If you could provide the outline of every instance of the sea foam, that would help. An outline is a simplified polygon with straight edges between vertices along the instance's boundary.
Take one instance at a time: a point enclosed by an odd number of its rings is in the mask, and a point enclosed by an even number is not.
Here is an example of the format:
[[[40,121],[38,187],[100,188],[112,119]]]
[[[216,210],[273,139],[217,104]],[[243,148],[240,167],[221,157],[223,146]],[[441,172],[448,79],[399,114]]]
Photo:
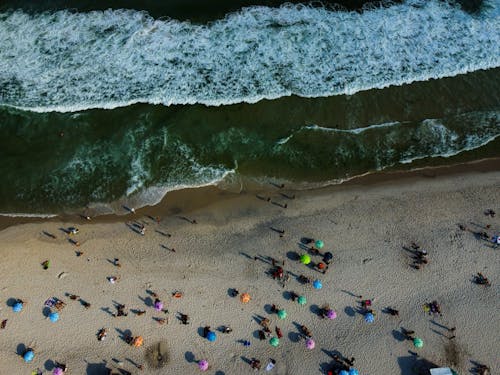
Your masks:
[[[200,25],[169,19],[155,20],[146,13],[130,10],[112,10],[83,13],[60,11],[31,15],[18,10],[0,14],[0,104],[38,112],[56,111],[70,112],[93,108],[112,108],[140,102],[165,105],[188,104],[222,105],[271,99],[294,94],[305,97],[321,97],[342,94],[354,94],[358,91],[456,75],[500,66],[500,31],[499,0],[490,1],[482,14],[471,15],[446,2],[411,0],[402,4],[356,12],[345,12],[300,5],[284,5],[280,8],[250,7],[207,25]]]

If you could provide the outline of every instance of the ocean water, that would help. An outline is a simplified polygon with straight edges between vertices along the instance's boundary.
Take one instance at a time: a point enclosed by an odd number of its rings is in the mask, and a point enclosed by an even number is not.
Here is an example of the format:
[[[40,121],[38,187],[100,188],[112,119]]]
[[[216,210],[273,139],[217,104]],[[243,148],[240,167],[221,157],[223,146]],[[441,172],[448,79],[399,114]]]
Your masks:
[[[157,203],[169,190],[216,183],[223,180],[229,185],[241,176],[259,181],[278,179],[298,187],[335,183],[364,173],[389,169],[403,169],[499,156],[500,134],[500,24],[499,1],[485,2],[478,11],[472,13],[445,1],[410,1],[353,12],[309,5],[286,4],[278,7],[251,6],[209,22],[195,23],[187,20],[153,16],[143,10],[119,9],[85,11],[58,9],[36,11],[13,7],[0,12],[0,161],[0,212],[54,213],[122,200],[141,205]]]

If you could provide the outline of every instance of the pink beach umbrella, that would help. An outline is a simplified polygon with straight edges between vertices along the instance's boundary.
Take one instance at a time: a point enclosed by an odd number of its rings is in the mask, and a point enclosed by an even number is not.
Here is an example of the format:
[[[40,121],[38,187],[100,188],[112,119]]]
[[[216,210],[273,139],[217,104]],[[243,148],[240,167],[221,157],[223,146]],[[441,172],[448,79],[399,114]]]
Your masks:
[[[330,309],[331,310],[328,310],[326,315],[328,319],[334,320],[337,316],[336,312],[334,310]]]
[[[315,344],[314,340],[313,340],[309,338],[309,339],[306,340],[306,348],[310,350],[314,349],[315,348]]]
[[[208,361],[204,360],[201,360],[198,362],[198,366],[201,371],[207,371],[209,367]]]
[[[59,367],[56,367],[53,371],[53,375],[63,375],[64,373],[63,369]]]
[[[154,304],[154,309],[158,311],[162,311],[163,307],[164,307],[163,302],[159,301],[156,301]]]

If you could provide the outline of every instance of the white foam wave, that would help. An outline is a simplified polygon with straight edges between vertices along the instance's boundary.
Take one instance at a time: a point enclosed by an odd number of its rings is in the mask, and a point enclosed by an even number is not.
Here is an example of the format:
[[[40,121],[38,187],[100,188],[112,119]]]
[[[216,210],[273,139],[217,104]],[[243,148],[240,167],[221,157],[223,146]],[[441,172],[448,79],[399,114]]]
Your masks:
[[[55,214],[51,214],[31,213],[0,213],[0,216],[7,217],[17,217],[36,218],[53,218],[59,216]]]
[[[303,127],[303,129],[317,131],[334,132],[347,133],[356,134],[360,134],[366,131],[381,128],[388,128],[401,125],[410,122],[400,122],[394,121],[396,122],[390,122],[379,124],[370,125],[365,127],[350,129],[345,129],[333,128],[323,127],[316,125],[310,125]]]
[[[221,105],[272,99],[293,94],[305,97],[316,97],[355,93],[363,90],[451,76],[500,66],[500,31],[499,0],[489,1],[489,10],[478,16],[470,15],[445,2],[411,0],[406,3],[362,12],[340,12],[319,8],[287,4],[279,8],[251,7],[208,25],[199,25],[173,20],[156,20],[144,13],[130,10],[112,10],[83,13],[61,11],[31,15],[18,11],[0,14],[0,104],[40,112],[52,111],[69,112],[92,108],[112,108],[140,102],[165,105],[202,103],[208,105]]]

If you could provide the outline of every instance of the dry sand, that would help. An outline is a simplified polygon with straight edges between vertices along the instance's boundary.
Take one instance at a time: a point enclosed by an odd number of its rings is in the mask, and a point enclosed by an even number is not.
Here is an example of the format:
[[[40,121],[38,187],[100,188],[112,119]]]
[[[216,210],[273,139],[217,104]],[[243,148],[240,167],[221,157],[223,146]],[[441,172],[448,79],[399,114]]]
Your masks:
[[[2,259],[0,266],[0,320],[8,319],[7,327],[0,331],[0,374],[29,374],[38,367],[48,373],[55,361],[66,363],[70,374],[105,374],[104,367],[123,368],[134,374],[190,374],[199,372],[195,360],[206,359],[210,364],[209,374],[253,373],[246,359],[259,358],[264,368],[270,357],[276,360],[275,374],[325,374],[335,352],[356,357],[355,366],[363,374],[412,374],[417,358],[424,358],[438,365],[452,367],[461,374],[468,373],[475,361],[490,365],[493,373],[499,373],[498,352],[498,330],[500,326],[498,277],[500,269],[498,250],[457,225],[464,224],[473,231],[487,231],[489,235],[500,234],[500,171],[428,178],[420,177],[371,185],[301,192],[289,192],[276,189],[268,194],[275,201],[289,204],[286,209],[244,192],[191,212],[177,210],[173,205],[165,209],[159,224],[140,213],[128,215],[113,223],[86,222],[79,218],[66,222],[50,221],[13,226],[0,232]],[[297,253],[303,253],[298,244],[303,236],[325,241],[324,251],[333,251],[334,261],[326,276],[291,259]],[[264,261],[268,256],[285,261],[285,270],[323,280],[322,290],[299,284],[294,276],[284,288],[267,273],[272,266]],[[273,330],[277,324],[285,335],[276,349],[257,338],[257,316],[269,317]],[[148,348],[162,341],[168,349],[169,362],[161,369],[153,369],[145,358]],[[411,268],[411,254],[402,247],[416,241],[429,252],[430,263],[420,270]],[[50,297],[57,297],[66,302],[59,321],[53,324],[44,315],[44,302]],[[374,299],[375,323],[365,324],[356,295]],[[214,328],[228,324],[234,331],[229,334],[218,333],[217,341],[212,343],[201,337],[200,331],[206,324]],[[143,316],[112,317],[115,302],[125,304],[128,309],[146,309]],[[415,331],[426,343],[421,350],[402,338],[401,327]],[[302,323],[311,329],[317,347],[309,352],[298,332]],[[339,313],[336,320],[320,319],[315,313],[317,307],[329,303]],[[154,312],[147,290],[155,291],[166,304],[169,314]],[[143,348],[133,348],[120,338],[128,332],[145,337]],[[441,304],[443,316],[430,317],[423,310],[422,305],[433,300]],[[229,287],[250,293],[253,299],[246,305],[228,295]],[[18,354],[24,346],[34,347],[37,357],[27,365]],[[476,272],[483,272],[493,284],[488,288],[470,282]],[[269,313],[270,303],[287,309],[288,316],[284,321]],[[308,297],[306,307],[286,299],[288,290]],[[9,306],[16,297],[26,301],[23,312],[15,314]],[[145,223],[146,233],[143,237],[125,224],[135,222]],[[71,292],[92,304],[89,309],[65,296]],[[69,237],[59,229],[77,225],[81,233]],[[176,318],[176,312],[188,313],[191,325],[182,325]],[[103,326],[109,329],[108,338],[99,342],[95,335]],[[399,318],[381,312],[387,305],[399,309]],[[499,212],[493,219],[483,214],[487,207]],[[153,317],[169,318],[168,324],[159,325]],[[51,262],[49,270],[42,270],[41,263],[48,258]],[[108,283],[107,276],[120,276],[117,284]],[[447,339],[452,334],[444,327],[456,327],[455,339]],[[296,194],[296,199],[287,200],[280,193]],[[171,298],[176,289],[184,293],[182,298]],[[110,260],[120,258],[121,268],[115,267]],[[70,237],[81,243],[78,248],[67,241]],[[196,218],[197,224],[191,224],[180,217]],[[282,238],[271,227],[286,230]],[[252,346],[244,347],[238,340],[249,340]],[[56,234],[56,240],[44,235],[43,231]],[[141,372],[132,363],[145,365]],[[157,232],[172,233],[170,239]],[[172,252],[160,245],[177,250]]]

